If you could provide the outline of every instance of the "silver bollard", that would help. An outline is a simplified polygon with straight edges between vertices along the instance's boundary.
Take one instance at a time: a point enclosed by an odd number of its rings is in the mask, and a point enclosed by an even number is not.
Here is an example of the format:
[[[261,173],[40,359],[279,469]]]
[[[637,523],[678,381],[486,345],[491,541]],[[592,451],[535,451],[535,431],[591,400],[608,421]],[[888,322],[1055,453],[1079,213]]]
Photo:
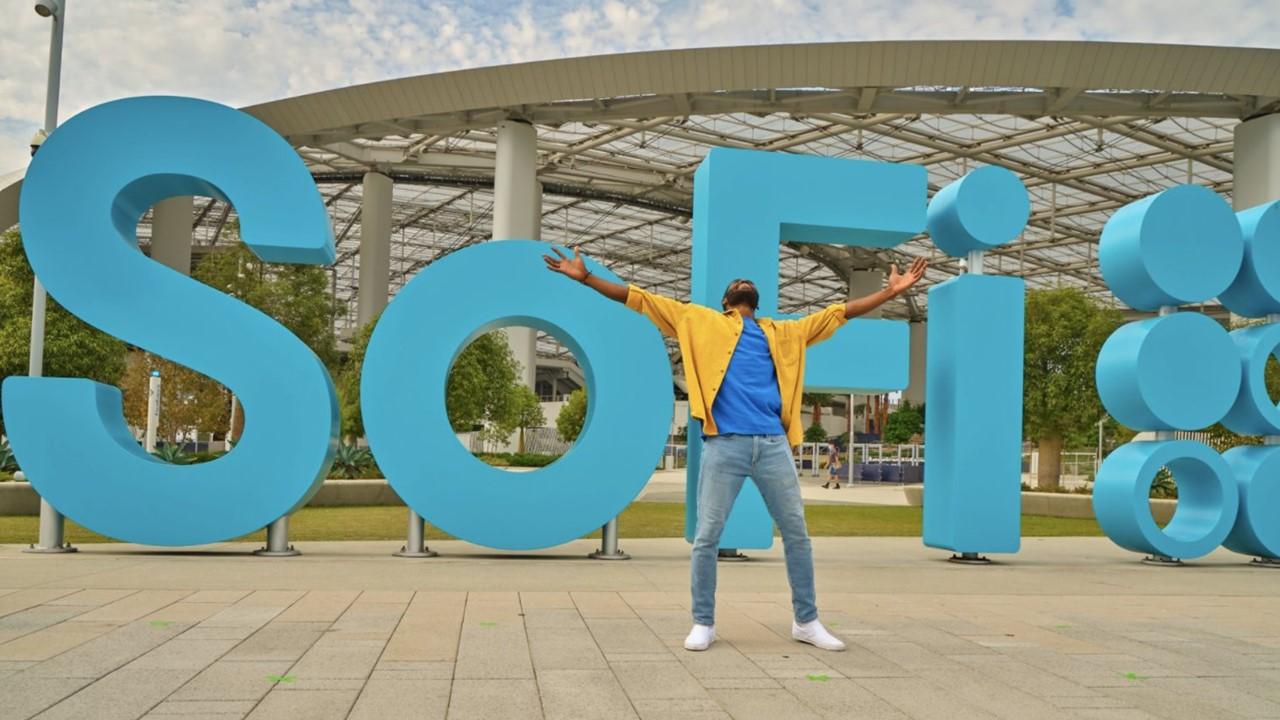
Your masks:
[[[436,557],[438,553],[428,549],[425,540],[424,519],[417,513],[410,508],[408,515],[408,527],[406,544],[394,556],[399,557],[422,558]]]
[[[601,529],[602,538],[601,547],[596,551],[589,554],[588,557],[593,559],[614,560],[625,560],[630,559],[630,555],[620,550],[618,546],[618,538],[617,517],[610,519]]]
[[[40,508],[38,541],[22,551],[29,553],[64,553],[77,552],[78,548],[73,547],[70,543],[64,541],[64,517],[45,500],[41,498]]]
[[[267,526],[267,537],[266,546],[255,551],[254,555],[269,557],[283,557],[301,555],[300,551],[296,550],[288,541],[288,515],[281,517]]]

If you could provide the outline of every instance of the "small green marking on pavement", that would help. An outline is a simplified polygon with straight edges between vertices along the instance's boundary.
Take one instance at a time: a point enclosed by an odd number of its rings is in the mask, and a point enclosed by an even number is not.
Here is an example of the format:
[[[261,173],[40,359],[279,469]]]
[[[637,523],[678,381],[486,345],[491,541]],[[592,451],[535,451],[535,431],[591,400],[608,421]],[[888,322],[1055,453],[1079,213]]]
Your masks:
[[[1126,673],[1122,673],[1122,676],[1129,680],[1145,680],[1149,678],[1145,676],[1141,676],[1134,672],[1128,672]]]
[[[825,682],[829,680],[829,676],[825,674],[808,674],[806,676],[808,680],[818,682]]]
[[[150,625],[156,627],[167,627],[173,624],[173,621],[155,620],[150,621]]]
[[[493,621],[480,621],[478,624],[483,627],[496,627],[497,623]]]
[[[274,683],[292,683],[296,681],[296,677],[291,675],[268,675],[267,679]]]
[[[1066,624],[1062,624],[1054,626],[1057,629],[1067,629],[1071,627],[1070,625]]]

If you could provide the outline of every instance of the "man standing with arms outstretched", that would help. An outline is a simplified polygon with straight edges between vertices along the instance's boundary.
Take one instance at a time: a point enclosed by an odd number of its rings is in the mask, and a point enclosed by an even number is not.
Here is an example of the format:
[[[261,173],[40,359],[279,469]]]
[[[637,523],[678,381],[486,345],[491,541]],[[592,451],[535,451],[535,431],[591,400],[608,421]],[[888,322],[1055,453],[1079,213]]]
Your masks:
[[[746,477],[753,478],[782,537],[794,612],[792,638],[829,650],[844,650],[844,645],[817,620],[812,555],[792,451],[802,440],[801,406],[805,348],[828,338],[850,318],[869,312],[913,286],[922,276],[927,263],[918,258],[905,275],[893,266],[884,290],[793,320],[755,318],[759,294],[750,279],[733,280],[725,289],[721,311],[652,294],[635,286],[610,282],[589,272],[577,250],[571,259],[554,247],[555,257],[543,255],[548,267],[646,315],[663,334],[679,339],[688,386],[690,414],[701,421],[705,443],[698,473],[697,528],[690,561],[694,625],[683,646],[688,650],[706,650],[715,639],[714,618],[718,546],[724,524]]]

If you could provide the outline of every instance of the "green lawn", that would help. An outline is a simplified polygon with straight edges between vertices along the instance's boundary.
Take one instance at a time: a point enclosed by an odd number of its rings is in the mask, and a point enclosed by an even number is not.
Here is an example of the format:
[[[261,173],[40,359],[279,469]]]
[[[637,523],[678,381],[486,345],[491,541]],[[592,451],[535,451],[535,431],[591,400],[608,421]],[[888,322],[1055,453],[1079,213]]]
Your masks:
[[[406,511],[404,507],[330,507],[304,508],[290,518],[290,540],[294,542],[341,540],[401,540],[406,533]],[[917,537],[921,534],[922,510],[917,507],[815,505],[805,507],[809,529],[812,536],[840,536]],[[618,521],[622,539],[671,537],[684,537],[684,504],[637,502],[629,506]],[[1095,520],[1023,516],[1023,536],[1098,536],[1102,534]],[[0,543],[29,544],[37,538],[38,519],[33,516],[2,516],[0,520]],[[111,540],[67,521],[66,538],[74,544],[107,542]],[[446,539],[448,535],[428,524],[427,539]],[[238,540],[263,543],[266,533],[259,531]]]

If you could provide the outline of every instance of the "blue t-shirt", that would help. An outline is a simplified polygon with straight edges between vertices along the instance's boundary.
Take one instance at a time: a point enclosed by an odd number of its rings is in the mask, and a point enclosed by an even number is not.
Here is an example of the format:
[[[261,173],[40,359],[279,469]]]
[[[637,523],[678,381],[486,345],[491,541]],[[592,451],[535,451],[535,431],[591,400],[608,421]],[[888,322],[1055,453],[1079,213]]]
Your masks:
[[[781,401],[776,371],[764,333],[753,319],[743,316],[743,329],[710,412],[720,434],[761,435],[773,435],[784,434],[781,418]]]

